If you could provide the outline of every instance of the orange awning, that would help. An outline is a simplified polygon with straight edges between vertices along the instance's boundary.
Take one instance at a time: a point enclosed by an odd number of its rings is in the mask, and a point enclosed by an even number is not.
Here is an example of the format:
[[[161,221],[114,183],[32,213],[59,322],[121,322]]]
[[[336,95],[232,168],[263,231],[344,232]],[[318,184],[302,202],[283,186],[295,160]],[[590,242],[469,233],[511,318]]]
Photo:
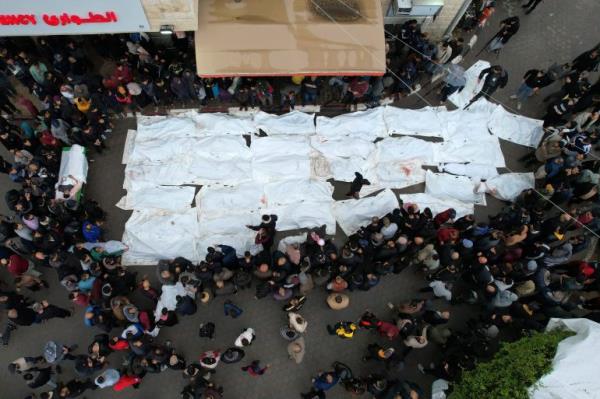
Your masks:
[[[195,37],[197,68],[199,76],[206,77],[240,76],[315,75],[382,75],[385,71],[385,45],[381,2],[374,0],[199,0],[199,25]]]

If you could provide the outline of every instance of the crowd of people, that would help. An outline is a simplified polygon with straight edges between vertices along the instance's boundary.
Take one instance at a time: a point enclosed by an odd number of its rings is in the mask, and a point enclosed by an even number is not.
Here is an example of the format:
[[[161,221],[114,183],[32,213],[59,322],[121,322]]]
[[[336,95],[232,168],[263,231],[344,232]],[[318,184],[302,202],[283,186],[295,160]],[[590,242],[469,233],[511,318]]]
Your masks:
[[[183,258],[160,262],[155,271],[160,287],[120,264],[120,256],[128,248],[118,241],[105,241],[105,211],[83,193],[83,183],[73,178],[66,182],[58,177],[62,146],[77,144],[101,153],[112,130],[111,117],[150,106],[166,106],[213,100],[236,101],[243,107],[282,105],[293,109],[298,95],[303,103],[315,103],[325,86],[336,92],[334,97],[351,107],[361,100],[374,104],[384,94],[409,94],[421,78],[448,71],[440,94],[442,100],[465,84],[452,60],[462,53],[463,41],[459,39],[432,44],[413,20],[389,37],[388,66],[393,72],[379,78],[304,78],[295,91],[269,79],[200,79],[195,75],[189,35],[177,35],[170,50],[157,46],[144,34],[100,36],[93,39],[98,56],[115,64],[108,73],[100,74],[86,53],[86,43],[41,37],[37,42],[0,40],[0,110],[10,115],[18,115],[15,104],[28,111],[31,118],[18,123],[0,116],[0,141],[14,159],[0,159],[0,171],[22,187],[5,193],[6,206],[14,213],[0,220],[0,263],[12,277],[0,291],[0,305],[6,318],[1,341],[6,346],[17,330],[72,316],[72,310],[28,298],[27,293],[49,290],[49,275],[56,274],[70,301],[84,310],[83,324],[95,332],[88,348],[80,348],[53,340],[40,349],[27,348],[25,355],[7,365],[33,392],[27,398],[75,398],[89,390],[138,388],[152,374],[179,370],[185,377],[184,398],[222,398],[225,390],[212,377],[223,365],[241,362],[258,334],[247,326],[229,347],[209,349],[194,360],[186,359],[172,342],[159,339],[161,329],[176,326],[180,318],[197,314],[199,302],[208,304],[216,297],[225,297],[224,314],[236,319],[244,310],[233,298],[238,290],[253,289],[256,299],[280,301],[289,323],[279,331],[291,360],[299,365],[307,349],[304,336],[314,329],[324,329],[335,339],[352,340],[356,334],[372,333],[373,341],[364,350],[363,361],[379,364],[367,375],[358,375],[340,360],[315,376],[303,399],[325,398],[327,391],[338,384],[352,394],[370,393],[375,398],[424,398],[422,386],[400,377],[408,355],[431,344],[437,347],[435,362],[419,366],[419,372],[450,382],[459,381],[461,374],[494,354],[500,340],[514,340],[532,331],[542,331],[550,317],[571,317],[576,313],[600,322],[599,264],[578,260],[600,233],[600,210],[597,205],[600,164],[591,147],[599,140],[599,83],[589,83],[589,73],[598,69],[598,48],[585,52],[570,63],[543,70],[528,70],[514,98],[521,103],[554,81],[564,79],[562,90],[547,97],[550,106],[544,119],[545,137],[537,150],[522,160],[536,168],[537,189],[528,190],[486,222],[476,221],[473,215],[457,216],[453,208],[437,214],[408,202],[388,214],[375,218],[338,246],[321,228],[309,230],[303,243],[276,243],[277,215],[264,215],[258,226],[246,226],[256,231],[256,251],[240,253],[227,245],[214,246],[199,265]],[[375,290],[381,279],[409,268],[416,270],[425,281],[417,297],[389,304],[384,312],[364,311],[353,319],[311,327],[300,311],[316,287],[328,291],[327,305],[334,311],[349,307],[353,290]],[[509,79],[502,67],[494,65],[480,75],[485,82],[480,96],[489,97]],[[447,327],[455,304],[471,304],[474,314],[461,329]],[[270,365],[253,359],[239,368],[256,379],[269,371]],[[207,321],[198,327],[201,338],[214,339],[216,324]],[[358,199],[362,185],[370,183],[358,175],[348,195]],[[116,351],[127,359],[120,368],[109,367],[109,357]],[[61,381],[62,368],[69,364],[78,378]],[[502,22],[501,32],[515,31],[515,20]],[[444,383],[434,383],[433,391],[446,389]],[[491,52],[508,41],[495,40]],[[145,302],[133,300],[134,294],[143,297]]]
[[[405,96],[439,72],[442,65],[449,64],[463,53],[465,46],[463,38],[452,38],[434,43],[421,30],[416,20],[409,20],[396,30],[387,31],[386,63],[390,71],[381,77],[348,77],[344,76],[277,78],[201,78],[196,75],[195,58],[193,54],[193,35],[178,31],[167,45],[144,33],[135,33],[127,35],[101,35],[65,40],[59,37],[0,39],[0,110],[9,115],[34,117],[63,142],[91,144],[100,149],[111,128],[107,116],[123,116],[136,111],[156,112],[162,107],[187,107],[211,104],[236,104],[242,109],[257,107],[270,111],[293,110],[296,105],[343,103],[349,108],[354,107],[359,101],[375,107],[384,96],[392,97]],[[26,90],[18,92],[13,83],[15,78]]]

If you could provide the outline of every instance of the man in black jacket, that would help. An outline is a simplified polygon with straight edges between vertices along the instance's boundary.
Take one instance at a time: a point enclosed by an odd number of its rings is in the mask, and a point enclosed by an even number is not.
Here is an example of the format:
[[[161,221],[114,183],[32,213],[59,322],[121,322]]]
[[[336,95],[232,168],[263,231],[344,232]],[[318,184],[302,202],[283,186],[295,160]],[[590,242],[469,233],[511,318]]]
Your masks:
[[[495,65],[481,71],[477,81],[477,85],[485,76],[484,84],[480,92],[476,94],[464,108],[467,109],[475,102],[480,98],[484,96],[489,99],[489,98],[498,88],[502,88],[506,86],[508,79],[508,75],[506,71],[499,65]]]
[[[516,93],[509,98],[518,100],[517,107],[520,110],[523,102],[529,97],[534,94],[538,93],[540,89],[549,85],[552,81],[548,76],[546,72],[542,70],[532,69],[527,71],[523,77],[523,81],[521,85],[518,89]]]

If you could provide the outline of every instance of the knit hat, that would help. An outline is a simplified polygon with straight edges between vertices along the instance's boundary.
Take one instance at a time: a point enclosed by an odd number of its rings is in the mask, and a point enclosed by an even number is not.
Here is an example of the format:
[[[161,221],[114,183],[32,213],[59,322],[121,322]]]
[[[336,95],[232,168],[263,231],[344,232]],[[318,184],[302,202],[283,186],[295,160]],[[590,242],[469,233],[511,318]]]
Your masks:
[[[472,241],[468,239],[463,239],[462,242],[463,247],[469,249],[473,247],[473,241]]]
[[[537,262],[534,260],[529,260],[526,267],[527,269],[527,271],[532,272],[536,271],[538,267]]]

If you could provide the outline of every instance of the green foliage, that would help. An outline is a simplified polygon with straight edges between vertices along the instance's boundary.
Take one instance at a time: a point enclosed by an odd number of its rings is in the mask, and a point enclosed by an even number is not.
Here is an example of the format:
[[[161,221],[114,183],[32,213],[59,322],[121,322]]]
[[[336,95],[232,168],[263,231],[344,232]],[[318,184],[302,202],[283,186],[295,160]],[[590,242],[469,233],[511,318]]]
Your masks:
[[[568,331],[553,331],[545,333],[536,333],[530,336],[511,343],[503,343],[500,349],[489,362],[478,364],[474,370],[463,373],[462,377],[455,387],[448,399],[528,399],[527,389],[543,376],[551,371],[552,362],[559,342],[575,333]]]

